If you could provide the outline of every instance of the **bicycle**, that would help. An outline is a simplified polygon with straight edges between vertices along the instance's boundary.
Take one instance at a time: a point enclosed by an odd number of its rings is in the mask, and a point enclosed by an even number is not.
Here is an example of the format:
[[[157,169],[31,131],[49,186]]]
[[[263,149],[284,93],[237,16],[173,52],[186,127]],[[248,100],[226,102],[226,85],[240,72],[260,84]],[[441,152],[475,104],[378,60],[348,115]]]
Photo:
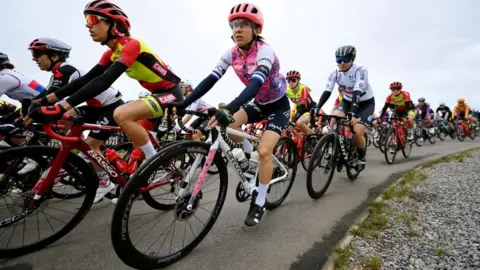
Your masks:
[[[226,197],[228,182],[228,175],[226,166],[221,156],[222,151],[226,155],[240,179],[236,189],[236,197],[239,202],[246,201],[257,188],[258,164],[252,152],[248,168],[244,173],[239,161],[232,155],[232,149],[242,147],[242,145],[234,142],[229,138],[228,133],[259,142],[260,138],[229,128],[216,126],[210,133],[208,138],[205,142],[193,141],[185,141],[164,149],[151,158],[148,163],[143,164],[130,180],[121,195],[115,208],[112,220],[111,235],[114,249],[120,259],[128,266],[139,269],[163,268],[176,262],[188,254],[203,240],[215,223],[222,209]],[[158,236],[146,236],[154,228],[150,226],[129,224],[134,216],[142,220],[143,216],[130,214],[137,209],[142,212],[142,205],[134,205],[135,199],[143,186],[147,184],[158,169],[162,170],[173,171],[182,179],[173,211],[161,213],[153,211],[151,214],[162,218],[171,217],[174,221],[162,223],[154,219],[149,222],[154,222],[154,226],[162,226],[168,228]],[[297,161],[296,148],[294,143],[289,137],[281,137],[273,153],[286,155],[278,158],[272,154],[274,163],[273,174],[267,193],[266,209],[271,210],[277,207],[285,200],[291,189],[295,178]],[[171,161],[174,165],[176,159],[188,153],[193,156],[189,163],[190,168],[179,169],[174,166],[167,166]],[[217,181],[206,182],[207,170],[212,163],[216,165],[219,172]],[[173,235],[169,238],[170,246],[165,248],[166,255],[159,255],[171,229],[177,227],[177,223],[180,228],[173,231]],[[272,198],[277,187],[283,184],[287,184],[283,194],[277,199]],[[148,239],[144,249],[135,247],[144,238]],[[145,229],[138,232],[140,240],[133,240],[133,234],[141,228]],[[174,234],[179,231],[185,235],[174,240]],[[160,243],[161,247],[156,251],[150,251],[153,246],[157,247]],[[193,240],[186,240],[186,234],[192,235]],[[182,247],[171,248],[174,242]],[[209,205],[214,205],[212,210],[205,209]],[[215,110],[210,110],[208,115],[213,115]],[[196,223],[201,229],[192,228]],[[195,171],[201,169],[197,178]],[[281,147],[286,147],[288,151],[282,151]],[[164,230],[159,228],[153,231],[158,232]],[[165,232],[164,241],[160,240]],[[201,222],[200,218],[205,218],[205,222]],[[212,190],[206,190],[209,186]]]
[[[476,130],[473,124],[467,123],[466,119],[462,118],[456,121],[457,137],[459,141],[464,141],[467,135],[468,136],[473,140],[476,138],[477,134]]]
[[[406,126],[405,121],[402,117],[392,117],[391,119],[392,123],[391,126],[387,132],[387,138],[385,148],[385,154],[384,152],[385,159],[388,164],[393,164],[398,150],[401,150],[404,157],[407,158],[410,156],[413,142],[407,142],[406,139],[407,130]],[[388,155],[388,154],[392,154],[391,160]]]
[[[120,132],[120,127],[95,125],[83,123],[83,118],[64,115],[62,119],[73,122],[69,135],[65,136],[55,133],[54,128],[63,128],[50,123],[42,125],[47,137],[61,141],[61,147],[57,148],[53,147],[34,145],[23,147],[10,148],[0,152],[0,195],[8,198],[4,198],[5,204],[10,199],[15,205],[3,209],[14,209],[7,212],[8,218],[0,218],[0,232],[0,236],[6,237],[5,231],[13,230],[4,247],[0,247],[0,259],[15,257],[36,251],[55,242],[72,230],[81,222],[91,208],[98,186],[98,179],[91,166],[81,157],[71,151],[77,149],[89,158],[90,162],[96,163],[107,172],[111,180],[123,187],[127,183],[129,176],[125,171],[125,166],[120,163],[118,158],[112,161],[106,159],[90,147],[82,138],[82,133],[86,130],[105,130],[113,132]],[[41,211],[47,218],[46,210],[51,205],[57,203],[56,199],[62,199],[57,208],[52,208],[51,216],[59,213],[63,216],[72,215],[70,220],[62,223],[59,230],[55,232],[51,223],[48,222],[54,234],[42,238],[40,227],[37,239],[25,244],[25,237],[14,238],[15,228],[23,221],[24,231],[28,221],[34,219],[33,223],[39,222],[32,215],[36,210]],[[168,185],[169,190],[174,190],[177,179],[173,177],[169,180],[152,182],[140,189],[143,199],[150,207],[161,210],[171,209],[176,205],[167,203],[158,202],[150,192],[154,189]],[[25,158],[31,159],[39,164],[36,169],[23,176],[17,174]],[[73,195],[58,194],[54,190],[54,186],[58,183],[71,186],[78,192]],[[28,190],[15,197],[11,196],[10,191],[18,182],[22,182],[24,190]],[[150,139],[158,151],[162,148],[149,132]],[[8,248],[12,238],[19,240],[21,244]],[[74,206],[72,210],[64,210],[69,206]],[[102,146],[102,151],[108,151],[106,146]],[[58,216],[54,221],[60,222]],[[67,173],[71,177],[66,177]],[[69,203],[65,203],[67,199]]]
[[[302,131],[296,127],[296,123],[290,122],[288,127],[284,131],[281,136],[286,136],[292,138],[292,139],[296,145],[297,149],[297,159],[302,165],[305,171],[307,171],[308,162],[311,156],[312,156],[313,150],[320,136],[316,133],[312,133],[305,136]]]
[[[436,128],[437,137],[443,142],[450,133],[450,129],[448,123],[446,119],[438,118],[434,121],[436,121],[437,130]]]
[[[329,186],[333,177],[335,168],[340,173],[345,165],[348,178],[352,181],[356,180],[361,171],[357,169],[358,156],[356,147],[353,142],[353,134],[355,134],[352,126],[349,122],[350,120],[350,116],[345,117],[330,115],[321,115],[324,116],[334,118],[335,120],[332,132],[323,136],[316,145],[311,159],[308,166],[306,183],[309,196],[313,199],[319,199],[325,193]],[[323,174],[327,175],[327,180],[321,189],[317,191],[314,187],[313,182],[313,172],[316,167],[323,169]],[[326,164],[322,166],[321,162],[324,155],[326,160]]]

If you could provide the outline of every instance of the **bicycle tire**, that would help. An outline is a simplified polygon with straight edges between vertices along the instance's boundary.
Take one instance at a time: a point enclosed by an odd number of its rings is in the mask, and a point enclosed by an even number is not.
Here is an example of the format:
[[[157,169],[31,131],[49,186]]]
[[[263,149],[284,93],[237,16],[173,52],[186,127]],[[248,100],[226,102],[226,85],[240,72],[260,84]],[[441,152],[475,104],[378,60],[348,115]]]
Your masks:
[[[476,130],[473,128],[469,130],[471,131],[470,132],[469,136],[471,140],[474,140],[476,138],[477,134]]]
[[[389,150],[388,152],[389,147],[388,146],[390,139],[397,141],[396,134],[395,134],[393,129],[389,129],[387,133],[387,138],[386,142],[384,155],[385,159],[388,164],[393,164],[395,160],[396,155],[398,151],[398,142],[395,143],[396,146],[395,149],[391,162],[388,157]]]
[[[91,167],[80,157],[76,154],[70,153],[64,165],[75,168],[81,172],[81,176],[85,181],[85,186],[87,190],[85,193],[85,200],[78,209],[78,211],[68,223],[66,223],[64,227],[57,232],[46,238],[29,245],[21,247],[8,249],[0,248],[0,259],[13,258],[37,251],[55,242],[64,236],[76,227],[83,219],[89,211],[93,203],[98,185],[98,179]],[[13,148],[0,152],[0,160],[10,160],[16,156],[20,158],[29,156],[28,157],[34,160],[42,159],[46,156],[56,157],[59,150],[59,148],[44,146],[29,146],[25,147]],[[71,170],[68,167],[66,171]]]
[[[268,196],[270,193],[272,186],[273,185],[269,185],[267,192],[266,203],[265,208],[270,211],[274,209],[281,205],[288,195],[293,185],[296,175],[298,161],[297,152],[297,148],[293,140],[289,137],[283,136],[278,141],[274,149],[273,153],[275,153],[276,148],[284,143],[286,144],[288,148],[287,150],[289,154],[288,164],[287,169],[289,168],[293,171],[289,174],[286,179],[291,178],[290,182],[284,194],[278,199],[274,201],[269,200]],[[282,182],[277,182],[275,185]],[[282,164],[285,165],[287,164]],[[272,177],[273,179],[273,174]]]
[[[436,138],[437,136],[430,134],[426,135],[428,136],[428,140],[430,143],[431,144],[435,144],[436,142]]]
[[[402,150],[402,154],[405,158],[409,158],[410,154],[411,156],[412,147],[413,149],[413,144],[414,143],[410,142],[405,141],[404,143],[404,147],[400,150]],[[409,149],[408,152],[407,154],[407,149]]]
[[[200,153],[207,155],[211,145],[209,144],[197,141],[186,141],[171,146],[164,149],[151,158],[149,163],[143,164],[132,177],[125,187],[117,203],[113,213],[111,227],[111,238],[114,249],[119,258],[126,264],[131,267],[138,269],[152,269],[163,268],[178,261],[187,255],[199,244],[212,228],[218,217],[224,204],[228,187],[228,175],[227,168],[219,154],[215,155],[214,162],[219,170],[220,190],[215,207],[209,220],[206,225],[193,241],[180,250],[174,253],[164,257],[157,257],[144,254],[135,248],[128,233],[128,222],[130,210],[139,188],[143,186],[147,183],[150,174],[159,166],[170,160],[176,155],[184,153]]]
[[[335,136],[332,134],[327,134],[320,139],[315,147],[314,152],[310,160],[307,172],[307,177],[306,181],[307,191],[309,195],[312,199],[318,199],[324,195],[328,188],[333,178],[336,168],[337,151],[335,141]],[[323,155],[322,150],[324,146],[329,143],[333,144],[332,145],[333,151],[330,161],[329,160],[330,165],[330,169],[327,180],[323,187],[318,191],[316,191],[313,185],[313,172],[318,163],[316,159],[320,158],[320,162]]]

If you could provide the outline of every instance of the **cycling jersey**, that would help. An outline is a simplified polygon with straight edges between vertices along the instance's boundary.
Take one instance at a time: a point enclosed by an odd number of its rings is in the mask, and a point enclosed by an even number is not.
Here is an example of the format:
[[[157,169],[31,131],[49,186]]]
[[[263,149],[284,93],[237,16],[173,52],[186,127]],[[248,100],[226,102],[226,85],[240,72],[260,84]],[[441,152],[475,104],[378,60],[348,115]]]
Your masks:
[[[413,109],[413,105],[412,101],[410,97],[410,93],[406,91],[402,90],[398,95],[394,95],[393,92],[388,95],[386,99],[385,104],[386,106],[391,105],[395,106],[396,111],[405,111]]]
[[[334,108],[338,106],[342,100],[343,98],[343,97],[339,95],[336,99],[334,103]]]
[[[332,92],[335,86],[335,83],[344,88],[344,94],[343,98],[348,101],[352,102],[353,91],[360,91],[360,102],[368,100],[374,97],[373,91],[369,83],[368,76],[368,71],[365,67],[353,64],[349,70],[345,72],[343,72],[338,69],[332,72],[329,76],[325,91]]]
[[[308,108],[312,108],[315,103],[310,95],[311,91],[308,87],[303,84],[299,83],[298,88],[298,89],[295,93],[289,86],[287,89],[286,93],[288,97],[294,103],[295,107],[298,105],[304,105],[304,107]]]
[[[84,75],[84,72],[78,69],[68,62],[64,62],[59,65],[55,66],[52,70],[53,74],[47,87],[46,95],[52,93]],[[112,87],[109,87],[108,89],[91,99],[86,101],[87,105],[93,107],[103,107],[112,104],[121,99],[121,95],[120,92]]]
[[[445,119],[446,119],[446,114],[448,113],[449,116],[452,116],[452,113],[449,107],[447,106],[443,106],[443,109],[440,105],[436,110],[437,115],[438,114],[441,113],[440,118]]]
[[[189,111],[201,112],[205,112],[211,107],[202,99],[198,99],[187,107],[186,110]]]
[[[425,104],[423,106],[419,104],[416,106],[417,114],[418,115],[423,119],[430,117],[431,110],[430,107]]]
[[[4,94],[11,98],[20,102],[24,99],[31,99],[37,96],[46,89],[35,80],[28,78],[24,75],[16,70],[10,69],[4,69],[0,71],[0,96]]]
[[[117,39],[114,50],[108,49],[103,55],[99,63],[101,66],[108,66],[116,61],[124,64],[129,68],[125,71],[128,76],[138,81],[143,87],[151,92],[154,92],[171,89],[179,83],[180,79],[170,70],[168,65],[161,60],[143,41],[129,37],[122,37]]]
[[[236,74],[245,85],[248,85],[251,78],[255,77],[261,80],[263,83],[254,100],[263,105],[275,102],[283,97],[286,92],[287,85],[285,77],[279,72],[280,68],[280,63],[271,46],[261,41],[256,41],[246,53],[246,57],[241,55],[238,45],[231,49],[227,50],[221,58],[218,64],[212,72],[212,75],[219,79],[224,75],[229,67],[232,66]],[[264,66],[269,70],[268,77],[259,72],[255,72],[258,66]]]
[[[468,116],[470,111],[471,111],[469,106],[465,103],[461,104],[463,105],[457,104],[454,108],[453,116],[454,115],[456,116],[460,114],[465,115],[465,117]]]

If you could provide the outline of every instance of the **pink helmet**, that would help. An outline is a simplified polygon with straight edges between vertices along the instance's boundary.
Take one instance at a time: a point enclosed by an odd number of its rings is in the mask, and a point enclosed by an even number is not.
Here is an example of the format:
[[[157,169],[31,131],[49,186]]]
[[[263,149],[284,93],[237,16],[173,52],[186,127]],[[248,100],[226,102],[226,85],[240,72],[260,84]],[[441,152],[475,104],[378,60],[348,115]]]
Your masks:
[[[233,7],[230,12],[228,19],[229,23],[234,20],[238,18],[244,18],[249,20],[259,26],[260,32],[261,33],[263,28],[264,22],[263,14],[257,6],[253,4],[247,3],[242,3]]]

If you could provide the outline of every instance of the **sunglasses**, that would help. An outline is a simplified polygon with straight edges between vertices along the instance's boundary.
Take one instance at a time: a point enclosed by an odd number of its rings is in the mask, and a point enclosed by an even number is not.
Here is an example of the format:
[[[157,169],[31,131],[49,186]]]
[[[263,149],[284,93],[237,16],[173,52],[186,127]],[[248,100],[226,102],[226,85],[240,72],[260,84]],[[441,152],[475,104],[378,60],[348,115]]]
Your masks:
[[[286,81],[294,83],[297,82],[297,79],[289,79]]]
[[[105,19],[101,17],[96,15],[89,14],[88,13],[85,17],[87,24],[92,25],[98,24],[101,20],[103,20]]]
[[[45,54],[47,54],[43,51],[39,50],[31,50],[32,56],[35,60],[36,59],[40,57]]]
[[[351,58],[345,57],[338,57],[337,59],[336,57],[336,62],[337,64],[341,64],[342,62],[345,63],[349,63],[351,60]]]
[[[399,91],[402,89],[397,87],[395,88],[391,88],[391,91]]]

